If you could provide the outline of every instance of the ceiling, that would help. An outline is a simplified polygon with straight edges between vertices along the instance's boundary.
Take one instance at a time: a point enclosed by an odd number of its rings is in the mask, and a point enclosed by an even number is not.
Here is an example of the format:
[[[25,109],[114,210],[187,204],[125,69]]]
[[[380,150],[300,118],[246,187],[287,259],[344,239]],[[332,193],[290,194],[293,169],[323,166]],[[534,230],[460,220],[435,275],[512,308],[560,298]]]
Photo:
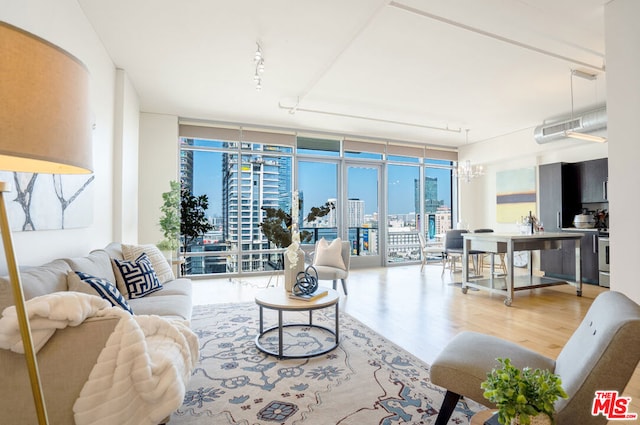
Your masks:
[[[118,68],[124,69],[138,92],[142,112],[173,114],[179,117],[275,127],[453,147],[485,140],[523,130],[571,114],[571,68],[599,75],[596,81],[573,77],[574,107],[577,112],[605,104],[606,84],[604,69],[604,0],[321,0],[77,0]],[[261,45],[265,62],[262,90],[256,90],[254,79],[256,42]]]

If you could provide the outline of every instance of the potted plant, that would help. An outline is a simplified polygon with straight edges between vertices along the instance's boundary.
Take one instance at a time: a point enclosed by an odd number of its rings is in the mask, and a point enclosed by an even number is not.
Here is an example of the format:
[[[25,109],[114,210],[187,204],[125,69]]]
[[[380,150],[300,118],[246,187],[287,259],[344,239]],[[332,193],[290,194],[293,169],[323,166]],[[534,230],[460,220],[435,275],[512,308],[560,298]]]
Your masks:
[[[559,397],[567,398],[568,396],[562,387],[560,377],[547,370],[533,369],[526,367],[521,370],[512,365],[510,358],[498,358],[501,368],[492,370],[487,376],[487,380],[481,384],[481,388],[485,390],[484,397],[498,406],[498,421],[504,425],[552,424],[555,410],[555,402]]]
[[[174,181],[170,181],[170,191],[162,193],[163,203],[160,209],[162,214],[159,221],[159,225],[163,232],[164,239],[157,244],[158,249],[165,252],[175,253],[179,246],[180,230],[180,186],[178,182]]]

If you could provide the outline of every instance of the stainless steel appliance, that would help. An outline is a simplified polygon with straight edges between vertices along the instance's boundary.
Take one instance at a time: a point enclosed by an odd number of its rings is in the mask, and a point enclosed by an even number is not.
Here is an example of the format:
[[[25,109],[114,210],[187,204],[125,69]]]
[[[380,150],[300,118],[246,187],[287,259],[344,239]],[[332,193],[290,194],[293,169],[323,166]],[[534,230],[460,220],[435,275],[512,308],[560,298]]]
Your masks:
[[[609,237],[599,237],[598,242],[599,275],[599,285],[605,287],[609,287],[610,275],[610,261]]]

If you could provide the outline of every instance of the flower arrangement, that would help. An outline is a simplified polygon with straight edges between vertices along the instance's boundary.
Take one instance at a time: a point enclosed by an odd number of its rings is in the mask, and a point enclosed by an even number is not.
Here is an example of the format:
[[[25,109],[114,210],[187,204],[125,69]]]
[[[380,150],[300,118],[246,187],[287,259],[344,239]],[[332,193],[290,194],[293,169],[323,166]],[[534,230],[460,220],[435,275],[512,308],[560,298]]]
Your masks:
[[[568,396],[562,387],[560,377],[547,370],[531,369],[526,367],[521,370],[512,365],[510,358],[498,358],[501,368],[492,370],[487,376],[487,380],[481,384],[481,388],[485,390],[483,396],[498,406],[498,420],[501,424],[508,425],[515,419],[519,424],[527,425],[532,423],[532,418],[540,414],[547,415],[551,424],[555,410],[554,402],[560,397],[567,398]]]
[[[292,241],[290,245],[286,249],[285,253],[290,263],[289,267],[292,269],[296,268],[297,264],[298,256],[298,250],[300,247],[300,235],[297,221],[293,221],[291,225],[291,237]],[[292,195],[292,208],[291,217],[298,217],[299,211],[299,198],[298,193],[296,190]]]
[[[292,206],[290,214],[279,208],[261,207],[265,212],[265,216],[260,226],[263,233],[268,240],[274,245],[279,248],[288,248],[284,255],[292,255],[288,258],[291,260],[296,253],[301,244],[310,241],[313,235],[311,232],[304,230],[300,231],[297,223],[300,206],[299,196],[298,192],[293,192],[292,197]],[[306,218],[306,222],[310,223],[321,217],[325,216],[336,207],[332,202],[327,202],[319,207],[312,207]]]

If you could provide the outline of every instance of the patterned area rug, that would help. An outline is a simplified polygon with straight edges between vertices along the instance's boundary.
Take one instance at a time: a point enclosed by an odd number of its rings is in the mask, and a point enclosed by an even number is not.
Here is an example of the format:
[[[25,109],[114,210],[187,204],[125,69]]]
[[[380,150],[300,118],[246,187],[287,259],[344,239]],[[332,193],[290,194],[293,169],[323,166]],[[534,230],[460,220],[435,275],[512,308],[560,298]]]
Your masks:
[[[239,424],[245,425],[300,424],[308,425],[349,424],[365,425],[382,424],[434,424],[445,390],[430,383],[427,365],[347,314],[340,313],[339,347],[329,353],[307,359],[278,360],[257,350],[255,340],[259,325],[258,307],[252,303],[243,304],[195,306],[192,327],[199,337],[201,350],[200,361],[189,383],[183,406],[171,416],[170,425]],[[316,328],[296,326],[285,328],[285,349],[317,351],[334,343],[333,335]],[[468,424],[471,416],[482,407],[471,402],[460,401],[449,424]],[[313,322],[330,328],[334,327],[334,308],[314,311]],[[308,323],[308,315],[285,311],[285,323]],[[277,324],[277,313],[265,309],[265,326]],[[263,344],[277,344],[277,331],[261,339]]]

